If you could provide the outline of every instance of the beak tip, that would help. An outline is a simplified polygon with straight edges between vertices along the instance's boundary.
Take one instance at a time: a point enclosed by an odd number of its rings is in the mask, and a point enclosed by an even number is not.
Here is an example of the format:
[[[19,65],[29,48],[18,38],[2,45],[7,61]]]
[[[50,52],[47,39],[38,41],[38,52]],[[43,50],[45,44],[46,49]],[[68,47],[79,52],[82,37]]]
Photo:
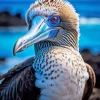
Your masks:
[[[16,56],[16,42],[13,48],[13,55]]]
[[[13,51],[13,55],[16,56],[16,52]]]
[[[13,55],[16,56],[16,53],[20,52],[24,50],[23,48],[20,48],[20,42],[21,44],[20,40],[16,42],[13,48]]]
[[[13,51],[13,55],[16,56],[16,53],[14,49]]]

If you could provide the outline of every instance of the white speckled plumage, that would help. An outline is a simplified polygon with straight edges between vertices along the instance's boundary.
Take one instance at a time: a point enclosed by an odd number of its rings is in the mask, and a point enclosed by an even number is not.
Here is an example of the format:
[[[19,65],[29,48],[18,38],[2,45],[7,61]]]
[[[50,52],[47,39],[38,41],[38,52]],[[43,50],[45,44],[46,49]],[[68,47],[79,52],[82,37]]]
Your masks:
[[[63,29],[60,29],[58,34],[57,34],[56,38],[54,38],[52,42],[56,41],[57,42],[59,46],[49,46],[50,44],[45,42],[45,43],[42,42],[35,45],[36,49],[38,49],[36,52],[36,57],[35,61],[33,65],[36,72],[36,74],[35,74],[37,79],[35,83],[36,87],[40,88],[41,90],[39,100],[82,100],[84,90],[86,82],[89,78],[89,74],[88,74],[86,66],[80,54],[79,55],[78,46],[79,30],[78,15],[75,11],[74,7],[68,2],[64,2],[63,0],[38,0],[38,1],[31,5],[27,13],[26,18],[27,23],[29,24],[29,20],[31,20],[32,19],[34,15],[42,15],[47,17],[55,13],[56,14],[58,14],[61,18],[62,22],[61,23],[61,27],[63,27]],[[41,48],[42,45],[45,44],[45,46]],[[64,21],[65,23],[65,24],[63,23]]]
[[[85,84],[89,77],[85,64],[81,56],[76,50],[71,47],[64,47],[66,48],[60,47],[49,47],[51,48],[47,48],[40,50],[40,51],[37,56],[33,65],[35,69],[36,73],[36,77],[37,79],[35,85],[39,88],[41,89],[41,94],[39,100],[82,100],[83,92],[84,92]],[[42,59],[39,59],[40,58]]]
[[[66,14],[68,18],[69,16],[69,20],[71,17],[72,20],[76,20],[74,21],[73,21],[70,23],[67,24],[72,24],[77,26],[77,31],[79,31],[78,24],[79,19],[78,14],[77,12],[76,14],[75,8],[66,0],[67,1],[61,0],[36,0],[35,3],[31,4],[29,9],[27,10],[26,17],[26,21],[28,25],[29,23],[29,21],[33,19],[34,15],[36,16],[39,15],[48,16],[53,14],[57,14],[63,17],[65,17],[62,15],[65,15],[66,18]],[[66,12],[62,12],[65,10],[66,8]],[[66,4],[67,7],[65,7]]]

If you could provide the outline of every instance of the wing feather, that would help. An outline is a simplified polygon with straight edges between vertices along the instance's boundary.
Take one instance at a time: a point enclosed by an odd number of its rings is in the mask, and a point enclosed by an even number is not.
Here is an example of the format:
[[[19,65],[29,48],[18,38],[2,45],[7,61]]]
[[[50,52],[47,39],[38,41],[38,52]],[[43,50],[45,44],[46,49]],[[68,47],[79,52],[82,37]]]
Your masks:
[[[0,79],[4,79],[0,85],[0,100],[29,100],[27,99],[32,100],[36,100],[37,96],[38,98],[39,93],[40,93],[38,88],[36,88],[34,82],[35,84],[35,74],[34,74],[35,72],[32,66],[34,59],[35,58],[31,58],[22,63],[18,65],[17,65],[12,69],[2,76],[1,75]]]
[[[86,67],[89,74],[89,78],[85,86],[84,94],[83,95],[83,99],[81,100],[88,100],[91,95],[93,91],[93,89],[95,85],[96,81],[96,77],[94,72],[92,68],[89,64],[86,63]]]

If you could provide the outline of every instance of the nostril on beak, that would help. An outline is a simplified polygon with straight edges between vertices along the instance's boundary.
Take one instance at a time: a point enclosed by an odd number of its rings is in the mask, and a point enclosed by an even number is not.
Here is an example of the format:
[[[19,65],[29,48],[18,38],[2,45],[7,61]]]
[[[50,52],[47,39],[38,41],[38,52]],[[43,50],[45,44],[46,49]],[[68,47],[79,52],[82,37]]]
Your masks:
[[[24,44],[27,40],[24,39],[22,44]]]

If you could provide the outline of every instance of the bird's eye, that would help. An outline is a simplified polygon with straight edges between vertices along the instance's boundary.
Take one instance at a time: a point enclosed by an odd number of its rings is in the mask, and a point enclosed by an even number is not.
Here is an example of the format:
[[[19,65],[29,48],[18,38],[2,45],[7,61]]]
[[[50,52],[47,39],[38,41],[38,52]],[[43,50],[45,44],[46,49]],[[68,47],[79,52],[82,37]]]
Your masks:
[[[54,16],[51,18],[51,22],[56,23],[58,21],[58,17],[56,16]]]
[[[51,27],[55,27],[59,25],[60,21],[60,17],[55,15],[51,15],[50,17],[49,15],[48,21],[48,25]]]

